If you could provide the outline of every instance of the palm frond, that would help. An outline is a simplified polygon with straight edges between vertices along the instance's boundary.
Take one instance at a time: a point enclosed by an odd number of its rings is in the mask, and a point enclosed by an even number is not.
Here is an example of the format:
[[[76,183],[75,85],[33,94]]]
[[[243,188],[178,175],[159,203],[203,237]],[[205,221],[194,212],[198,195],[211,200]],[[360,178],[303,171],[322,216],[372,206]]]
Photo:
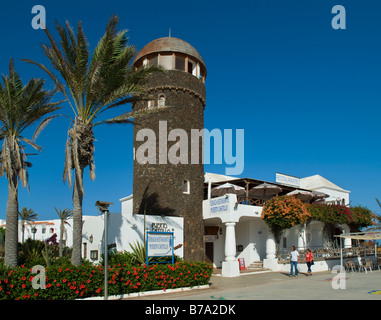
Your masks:
[[[145,94],[144,85],[148,76],[152,73],[163,69],[159,67],[141,68],[137,71],[132,67],[133,59],[136,54],[136,48],[128,44],[127,30],[118,30],[119,17],[113,15],[109,20],[104,33],[92,53],[90,53],[88,41],[80,21],[75,31],[67,21],[62,27],[56,22],[57,39],[56,41],[48,29],[44,29],[48,37],[49,44],[42,46],[43,52],[50,62],[52,68],[49,69],[40,63],[29,60],[24,60],[38,66],[47,73],[54,82],[57,89],[64,94],[74,112],[75,119],[68,131],[68,136],[65,148],[65,160],[63,176],[64,181],[68,181],[70,188],[72,185],[72,169],[74,172],[79,189],[84,195],[82,176],[84,169],[89,166],[90,179],[95,179],[94,144],[93,126],[103,124],[122,124],[131,123],[131,113],[124,110],[118,114],[105,120],[99,118],[105,111],[112,111],[117,107],[136,101]],[[41,128],[50,121],[47,119],[41,124]],[[39,128],[36,129],[36,137],[39,132]],[[55,75],[57,71],[59,76]]]
[[[0,83],[0,121],[2,125],[0,128],[0,140],[3,140],[3,144],[0,150],[1,173],[6,175],[10,185],[13,189],[17,190],[19,181],[21,181],[22,185],[29,188],[27,168],[31,166],[27,160],[27,154],[22,142],[40,151],[41,147],[34,142],[22,135],[23,131],[42,119],[42,123],[46,124],[44,117],[50,113],[60,109],[59,102],[51,102],[54,95],[54,91],[44,90],[45,81],[40,79],[30,79],[24,86],[19,75],[15,70],[12,58],[9,65],[9,76],[2,76],[3,83]],[[39,133],[43,129],[40,124]]]
[[[133,124],[133,121],[131,120],[133,116],[133,112],[127,112],[123,114],[107,120],[103,120],[98,122],[94,124],[94,126],[104,124],[110,125],[111,124]]]

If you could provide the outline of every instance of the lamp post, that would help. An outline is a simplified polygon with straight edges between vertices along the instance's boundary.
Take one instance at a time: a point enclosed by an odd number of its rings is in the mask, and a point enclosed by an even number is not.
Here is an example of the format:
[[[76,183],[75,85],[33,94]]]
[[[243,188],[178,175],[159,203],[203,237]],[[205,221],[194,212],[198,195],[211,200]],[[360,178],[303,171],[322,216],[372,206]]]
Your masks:
[[[35,240],[35,235],[37,231],[37,229],[34,225],[31,230],[33,234],[33,240]]]
[[[98,208],[100,212],[104,214],[104,270],[105,274],[104,281],[104,300],[108,300],[108,246],[108,215],[109,211],[108,207],[114,203],[102,201],[97,201],[95,204]]]

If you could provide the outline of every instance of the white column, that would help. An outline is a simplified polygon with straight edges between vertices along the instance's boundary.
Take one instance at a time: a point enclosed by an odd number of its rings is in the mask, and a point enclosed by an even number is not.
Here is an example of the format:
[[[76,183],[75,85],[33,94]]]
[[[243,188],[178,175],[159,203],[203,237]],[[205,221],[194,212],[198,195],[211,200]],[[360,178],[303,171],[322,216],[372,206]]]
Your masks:
[[[269,230],[268,235],[266,242],[266,259],[275,259],[276,255],[276,246],[274,234],[270,231]]]
[[[298,242],[297,247],[298,245],[298,250],[305,250],[306,248],[306,228],[305,224],[301,225],[300,224],[300,228],[298,234]]]
[[[274,271],[278,271],[279,269],[278,260],[276,257],[276,246],[275,237],[271,230],[268,230],[268,232],[266,242],[266,257],[263,261],[263,267],[266,268],[270,269]]]
[[[236,249],[235,228],[235,222],[228,222],[224,225],[226,226],[225,237],[225,261],[236,261],[235,255],[236,253]]]
[[[208,198],[210,201],[211,197],[211,178],[208,178]]]
[[[351,248],[352,246],[352,242],[351,238],[344,238],[343,241],[343,248]],[[349,227],[343,227],[343,234],[347,234],[351,232],[350,231]]]
[[[235,228],[236,222],[226,222],[225,224],[226,228],[225,233],[225,260],[222,264],[222,276],[229,277],[234,277],[239,276],[240,272],[239,271],[239,265],[237,260],[235,256],[236,252],[236,247]]]

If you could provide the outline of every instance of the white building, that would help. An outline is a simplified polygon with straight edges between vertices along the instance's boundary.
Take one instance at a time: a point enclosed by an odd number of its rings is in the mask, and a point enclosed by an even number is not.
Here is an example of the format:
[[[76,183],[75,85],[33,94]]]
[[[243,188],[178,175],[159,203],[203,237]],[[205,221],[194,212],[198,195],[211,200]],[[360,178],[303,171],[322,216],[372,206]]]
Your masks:
[[[173,253],[180,257],[183,257],[183,218],[179,217],[157,216],[132,214],[133,202],[133,198],[131,194],[130,196],[120,199],[121,205],[121,213],[114,213],[110,212],[108,220],[108,243],[109,247],[114,248],[118,251],[131,251],[130,244],[134,244],[137,242],[144,243],[144,230],[149,231],[162,231],[174,233],[174,248],[179,247]],[[94,262],[98,262],[102,253],[104,252],[104,240],[103,236],[104,224],[104,216],[88,216],[84,222],[83,227],[83,246],[82,257],[90,260]]]
[[[287,265],[280,264],[276,256],[276,246],[274,238],[266,223],[261,218],[263,205],[242,201],[234,194],[227,194],[221,197],[211,198],[211,188],[227,181],[243,186],[247,189],[264,181],[246,178],[241,179],[210,173],[205,173],[205,185],[208,189],[208,198],[203,201],[203,216],[205,228],[205,251],[206,261],[213,263],[214,267],[221,268],[223,276],[239,276],[239,270],[238,259],[244,259],[246,267],[256,261],[263,263],[263,267],[276,271],[289,269]],[[133,195],[121,199],[121,213],[109,213],[108,246],[119,251],[131,251],[130,244],[144,241],[144,231],[167,231],[174,232],[175,255],[183,257],[183,239],[184,218],[178,217],[147,215],[136,215],[132,214],[133,202]],[[284,232],[280,244],[279,251],[287,253],[293,244],[301,251],[307,248],[321,248],[325,246],[325,236],[324,223],[317,221],[312,221],[307,228],[296,226]],[[99,262],[101,255],[104,251],[104,217],[99,216],[83,216],[83,222],[82,257],[94,262]],[[285,193],[297,189],[304,189],[322,192],[328,195],[325,202],[349,205],[349,191],[343,189],[317,174],[310,177],[299,179],[298,184],[293,186],[270,182],[281,186]],[[29,238],[43,240],[49,239],[56,232],[59,242],[60,223],[59,219],[44,221],[39,221],[25,225],[24,239]],[[69,225],[65,224],[64,242],[68,247],[72,246],[72,221],[68,220]],[[315,264],[314,269],[327,270],[330,266],[326,260]],[[349,226],[337,226],[339,233],[349,233]],[[344,244],[346,248],[351,246],[351,241],[347,239]],[[19,242],[23,238],[19,228]],[[0,220],[0,225],[5,226],[5,220]],[[34,227],[36,231],[34,235],[32,231]]]
[[[177,248],[174,252],[176,256],[183,257],[183,218],[179,217],[152,216],[150,215],[133,215],[132,212],[132,195],[119,200],[121,203],[121,213],[110,212],[108,222],[108,246],[118,251],[131,251],[130,244],[138,242],[143,243],[144,239],[144,230],[149,231],[159,231],[174,232],[174,247]],[[104,216],[96,215],[98,216],[83,216],[83,224],[82,231],[83,235],[82,242],[82,257],[87,259],[95,263],[99,261],[104,251]],[[25,224],[24,241],[28,238],[45,241],[55,233],[57,234],[57,241],[59,241],[61,219],[53,219],[55,220],[38,221]],[[73,226],[71,218],[65,226],[63,241],[65,245],[69,247],[73,246]],[[19,227],[19,241],[22,242],[22,228],[20,222]],[[6,220],[0,220],[0,227],[6,227]]]
[[[254,262],[263,262],[263,266],[274,271],[288,270],[290,266],[279,264],[276,255],[276,245],[274,237],[266,223],[261,218],[263,205],[248,204],[248,201],[240,201],[236,194],[228,194],[215,198],[211,197],[211,187],[228,182],[233,184],[244,186],[246,190],[253,186],[265,182],[247,178],[239,179],[205,173],[205,182],[208,186],[208,198],[203,203],[203,212],[206,234],[205,238],[206,246],[206,259],[213,263],[215,267],[222,267],[222,276],[239,276],[239,265],[236,259],[244,259],[246,267]],[[318,221],[313,221],[305,228],[299,225],[287,230],[283,234],[279,250],[287,253],[294,244],[298,250],[304,250],[308,248],[323,248],[325,243],[324,224]],[[284,193],[297,189],[307,189],[326,193],[329,197],[325,198],[330,202],[334,201],[340,204],[349,205],[349,191],[343,189],[318,175],[297,180],[297,185],[290,186],[274,183],[284,188]],[[326,261],[317,264],[314,269],[327,270],[330,266]],[[349,231],[349,227],[345,225],[338,227],[340,233]],[[345,247],[351,246],[350,240],[346,240]]]
[[[307,177],[300,179],[300,187],[309,190],[322,192],[330,196],[324,200],[328,203],[345,204],[349,204],[349,195],[350,191],[345,190],[331,182],[319,175],[312,175],[314,176]]]

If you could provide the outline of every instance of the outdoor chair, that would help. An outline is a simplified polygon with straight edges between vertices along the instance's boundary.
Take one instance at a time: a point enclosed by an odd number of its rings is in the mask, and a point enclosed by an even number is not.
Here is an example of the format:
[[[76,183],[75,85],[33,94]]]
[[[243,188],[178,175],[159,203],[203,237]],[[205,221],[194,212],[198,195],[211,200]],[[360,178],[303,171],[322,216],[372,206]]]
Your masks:
[[[357,267],[354,261],[350,260],[348,261],[346,262],[348,262],[348,266],[351,270],[352,272],[357,271],[358,268]]]
[[[371,269],[372,261],[370,260],[368,260],[360,266],[360,269],[364,269],[364,270],[367,274],[367,270],[369,267],[369,269],[372,273],[372,267]]]

